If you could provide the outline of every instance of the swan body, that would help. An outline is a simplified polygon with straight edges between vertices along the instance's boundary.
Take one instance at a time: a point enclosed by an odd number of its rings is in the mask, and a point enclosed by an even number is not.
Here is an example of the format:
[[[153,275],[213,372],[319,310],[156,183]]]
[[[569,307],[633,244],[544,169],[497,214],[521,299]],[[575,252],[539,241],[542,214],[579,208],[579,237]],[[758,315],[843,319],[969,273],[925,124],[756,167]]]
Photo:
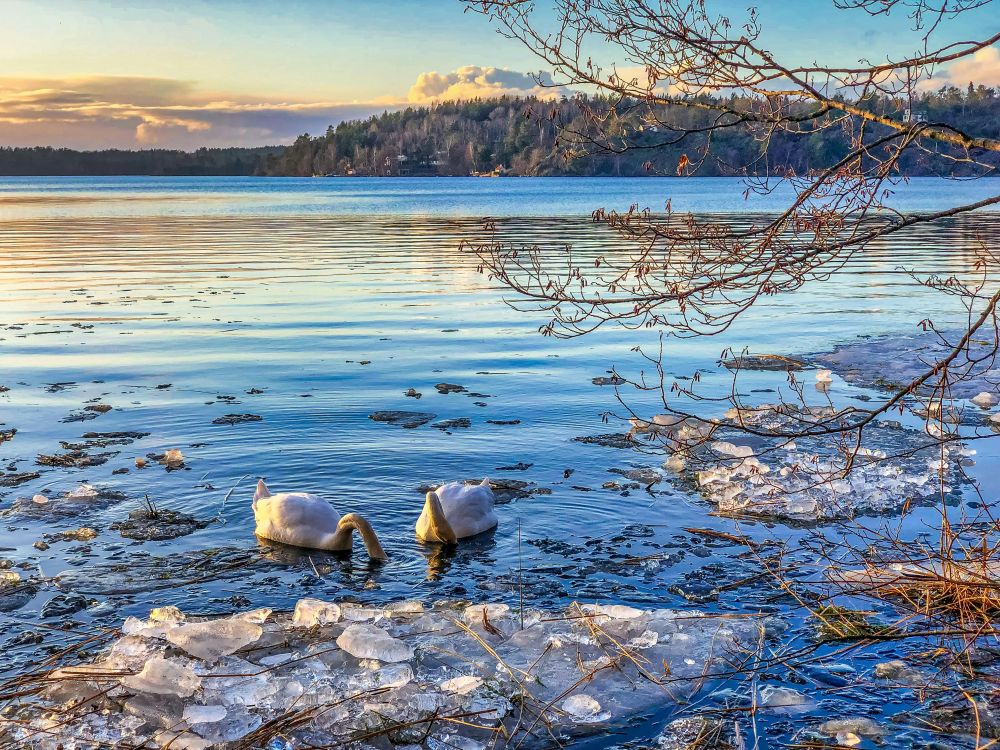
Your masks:
[[[474,536],[498,526],[498,518],[494,510],[495,498],[487,478],[481,484],[469,485],[459,482],[446,484],[427,494],[424,507],[416,525],[416,536],[423,541],[455,544],[459,539]]]
[[[328,551],[351,551],[353,543],[353,532],[358,531],[371,558],[379,561],[387,558],[372,527],[362,516],[352,513],[342,517],[327,501],[313,494],[300,492],[271,493],[264,482],[259,480],[252,505],[256,523],[255,535],[269,540],[289,545]]]

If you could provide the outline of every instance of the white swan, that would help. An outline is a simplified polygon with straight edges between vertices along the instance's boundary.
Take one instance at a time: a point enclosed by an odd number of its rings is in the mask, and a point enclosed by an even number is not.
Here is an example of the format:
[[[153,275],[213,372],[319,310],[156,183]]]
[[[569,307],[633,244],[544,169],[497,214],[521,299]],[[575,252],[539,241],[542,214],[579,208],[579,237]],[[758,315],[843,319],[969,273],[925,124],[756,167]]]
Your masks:
[[[372,560],[386,560],[387,556],[370,524],[360,515],[351,513],[341,517],[331,505],[316,495],[298,492],[272,494],[262,479],[258,483],[252,505],[256,523],[255,533],[259,537],[294,546],[333,551],[348,551],[352,550],[353,530],[358,531]]]
[[[459,482],[446,484],[433,491],[427,493],[424,507],[416,525],[416,535],[421,541],[455,544],[459,539],[476,535],[498,526],[498,518],[494,510],[495,498],[487,477],[479,485],[469,485]]]

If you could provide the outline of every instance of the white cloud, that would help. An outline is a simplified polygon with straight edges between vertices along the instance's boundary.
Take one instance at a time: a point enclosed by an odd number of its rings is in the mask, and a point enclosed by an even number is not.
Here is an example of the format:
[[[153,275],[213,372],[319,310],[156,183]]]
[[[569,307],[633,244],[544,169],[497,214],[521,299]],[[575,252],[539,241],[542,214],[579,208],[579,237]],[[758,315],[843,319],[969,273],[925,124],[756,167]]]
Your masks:
[[[962,88],[971,82],[977,85],[991,86],[1000,86],[1000,48],[992,46],[979,50],[971,56],[957,61],[938,72],[933,78],[928,80],[926,88],[935,89],[948,83]]]
[[[508,96],[536,96],[542,98],[554,98],[572,93],[562,86],[554,86],[551,76],[541,73],[538,78],[532,75],[501,68],[474,66],[465,66],[448,73],[426,72],[420,74],[408,94],[408,100],[414,103]]]
[[[0,145],[16,146],[49,145],[84,149],[160,147],[190,149],[202,146],[270,145],[288,143],[304,132],[322,134],[329,125],[411,105],[447,100],[503,96],[559,96],[567,90],[542,86],[529,75],[507,69],[467,66],[447,74],[421,73],[406,97],[381,97],[362,102],[288,101],[202,92],[192,82],[162,78],[111,76],[70,77],[58,79],[0,77]]]

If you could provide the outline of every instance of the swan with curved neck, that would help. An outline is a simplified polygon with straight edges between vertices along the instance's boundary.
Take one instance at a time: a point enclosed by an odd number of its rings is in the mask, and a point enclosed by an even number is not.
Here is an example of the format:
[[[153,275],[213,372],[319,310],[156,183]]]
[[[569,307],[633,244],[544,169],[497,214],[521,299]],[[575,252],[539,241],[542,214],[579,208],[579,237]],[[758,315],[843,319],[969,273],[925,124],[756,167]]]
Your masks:
[[[292,492],[272,494],[262,479],[258,483],[252,505],[256,523],[255,535],[269,540],[295,546],[330,551],[351,551],[353,543],[353,532],[357,530],[372,560],[386,560],[387,556],[370,524],[360,514],[350,513],[342,517],[331,505],[321,498],[310,493]]]
[[[498,526],[498,518],[494,510],[495,498],[487,477],[479,485],[469,485],[459,482],[450,483],[426,494],[425,504],[416,525],[416,535],[421,541],[454,544],[460,539],[477,535]]]

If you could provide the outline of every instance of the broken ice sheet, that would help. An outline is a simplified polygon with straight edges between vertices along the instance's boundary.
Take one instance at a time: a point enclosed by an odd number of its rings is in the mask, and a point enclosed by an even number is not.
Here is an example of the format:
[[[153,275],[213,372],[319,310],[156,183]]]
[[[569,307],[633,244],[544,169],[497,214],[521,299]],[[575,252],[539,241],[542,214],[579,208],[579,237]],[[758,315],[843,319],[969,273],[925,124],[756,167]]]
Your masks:
[[[245,615],[236,615],[227,619],[187,624],[168,629],[165,634],[168,640],[189,654],[211,663],[222,656],[231,654],[259,640],[264,631],[254,617]]]
[[[337,645],[348,653],[360,659],[375,659],[380,661],[393,662],[405,661],[413,657],[413,649],[401,640],[394,638],[378,626],[356,623],[347,627],[337,639]]]
[[[603,722],[621,720],[670,700],[685,700],[756,647],[765,618],[713,618],[696,611],[646,610],[620,605],[573,605],[565,611],[527,611],[522,618],[504,603],[393,602],[380,607],[307,599],[290,616],[261,610],[200,621],[172,607],[157,608],[147,619],[129,618],[122,636],[92,665],[83,667],[75,679],[51,679],[51,687],[22,706],[19,723],[5,728],[18,741],[45,727],[54,708],[74,723],[74,737],[81,741],[102,737],[154,737],[165,733],[193,748],[240,741],[294,709],[309,712],[282,737],[293,745],[342,743],[373,733],[397,745],[423,743],[424,747],[480,747],[497,740],[490,727],[503,725],[512,746],[525,738],[525,728],[538,719],[565,736],[595,731]],[[448,717],[476,716],[476,721],[443,722]],[[357,619],[336,616],[352,610]],[[358,748],[384,746],[375,740]]]
[[[137,692],[188,697],[194,694],[201,685],[201,678],[194,673],[190,664],[177,660],[154,657],[146,662],[139,673],[125,677],[122,681],[123,686]]]
[[[803,431],[808,424],[823,424],[836,414],[831,407],[801,407],[785,404],[763,404],[751,409],[731,409],[715,430],[715,440],[694,446],[685,452],[686,461],[672,481],[694,484],[703,496],[725,512],[807,520],[849,517],[860,512],[894,512],[906,503],[936,499],[940,494],[939,472],[943,472],[946,492],[963,481],[959,466],[969,453],[960,443],[942,444],[919,430],[908,429],[895,422],[877,421],[864,428],[862,445],[854,457],[849,474],[844,475],[845,457],[838,452],[838,444],[825,434],[797,437],[794,442],[780,437],[768,438],[740,432],[737,425],[752,426],[763,432]]]

